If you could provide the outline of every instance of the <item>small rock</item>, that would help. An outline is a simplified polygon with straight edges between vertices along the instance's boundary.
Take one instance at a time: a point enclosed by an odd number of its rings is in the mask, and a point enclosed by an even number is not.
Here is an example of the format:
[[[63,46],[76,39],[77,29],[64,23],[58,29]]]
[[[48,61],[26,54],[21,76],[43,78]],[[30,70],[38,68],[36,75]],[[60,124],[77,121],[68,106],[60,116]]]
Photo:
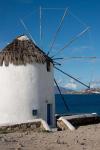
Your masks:
[[[82,142],[82,143],[79,144],[84,145],[86,144]]]
[[[76,139],[76,143],[79,143],[78,139],[77,141]]]
[[[31,129],[36,129],[36,125],[34,123],[32,126],[31,124]]]
[[[23,134],[21,133],[17,136],[20,138],[24,137],[23,136]]]
[[[57,140],[57,144],[58,144],[62,143],[60,141],[60,136],[58,136]]]
[[[11,131],[11,127],[9,127],[8,126],[7,131]]]
[[[2,137],[1,140],[2,142],[6,142],[7,140],[6,139]]]
[[[18,148],[24,147],[24,145],[20,143],[17,144]]]
[[[23,134],[27,135],[30,133],[26,132]]]
[[[85,141],[87,139],[82,139]]]

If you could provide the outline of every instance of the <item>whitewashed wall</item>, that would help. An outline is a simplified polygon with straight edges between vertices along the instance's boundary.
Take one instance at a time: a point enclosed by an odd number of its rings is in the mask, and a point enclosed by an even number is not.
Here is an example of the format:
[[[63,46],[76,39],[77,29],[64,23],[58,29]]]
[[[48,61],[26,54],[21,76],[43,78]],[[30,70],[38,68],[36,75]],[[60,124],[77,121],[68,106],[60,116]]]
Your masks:
[[[35,109],[39,110],[38,111],[38,118],[43,118],[45,121],[47,118],[47,111],[46,104],[48,103],[52,103],[53,105],[53,115],[54,113],[54,92],[53,73],[53,69],[51,69],[51,72],[47,72],[46,65],[34,63],[33,65],[21,66],[15,66],[11,64],[10,63],[9,67],[5,67],[4,65],[0,67],[0,124],[3,123],[19,123],[31,120],[34,118],[32,114],[32,110]],[[53,119],[53,125],[54,123],[54,116]]]

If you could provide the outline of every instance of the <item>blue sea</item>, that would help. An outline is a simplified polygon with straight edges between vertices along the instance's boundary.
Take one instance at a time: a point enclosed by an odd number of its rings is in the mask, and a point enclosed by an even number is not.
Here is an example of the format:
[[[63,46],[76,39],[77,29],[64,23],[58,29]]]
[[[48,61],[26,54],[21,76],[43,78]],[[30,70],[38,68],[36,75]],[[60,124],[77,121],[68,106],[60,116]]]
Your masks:
[[[100,94],[78,94],[80,95],[76,94],[71,94],[63,95],[66,102],[68,106],[70,111],[69,112],[67,111],[63,101],[58,93],[56,96],[55,94],[55,102],[56,110],[56,114],[61,114],[65,115],[72,114],[89,113],[98,113],[100,116]]]

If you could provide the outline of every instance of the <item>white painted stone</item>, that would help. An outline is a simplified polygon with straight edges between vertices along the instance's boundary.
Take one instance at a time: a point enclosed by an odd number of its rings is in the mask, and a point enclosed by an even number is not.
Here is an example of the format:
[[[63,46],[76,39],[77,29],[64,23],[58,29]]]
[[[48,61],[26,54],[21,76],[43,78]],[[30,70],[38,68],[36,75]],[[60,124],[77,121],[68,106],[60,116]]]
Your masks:
[[[3,65],[3,66],[0,67],[0,124],[12,124],[16,122],[17,123],[26,122],[29,120],[31,120],[37,118],[41,118],[47,121],[47,103],[49,103],[53,105],[52,119],[52,123],[54,126],[54,113],[55,109],[54,96],[54,90],[53,71],[53,66],[51,67],[51,71],[47,73],[46,64],[39,64],[34,62],[34,64],[27,64],[26,66],[22,65],[16,66],[12,64],[11,64],[7,67]],[[37,108],[38,114],[37,116],[33,116],[32,114],[32,110]]]

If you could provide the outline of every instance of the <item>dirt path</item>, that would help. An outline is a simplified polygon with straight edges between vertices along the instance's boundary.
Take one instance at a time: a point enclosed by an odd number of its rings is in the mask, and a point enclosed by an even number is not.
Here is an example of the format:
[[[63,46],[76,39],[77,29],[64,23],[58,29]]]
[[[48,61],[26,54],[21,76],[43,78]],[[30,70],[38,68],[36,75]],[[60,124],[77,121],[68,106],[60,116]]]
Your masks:
[[[81,127],[76,130],[72,132],[68,130],[64,131],[60,131],[48,133],[44,132],[45,133],[31,132],[17,133],[1,134],[0,137],[0,150],[100,150],[100,124],[96,125],[92,125]]]

